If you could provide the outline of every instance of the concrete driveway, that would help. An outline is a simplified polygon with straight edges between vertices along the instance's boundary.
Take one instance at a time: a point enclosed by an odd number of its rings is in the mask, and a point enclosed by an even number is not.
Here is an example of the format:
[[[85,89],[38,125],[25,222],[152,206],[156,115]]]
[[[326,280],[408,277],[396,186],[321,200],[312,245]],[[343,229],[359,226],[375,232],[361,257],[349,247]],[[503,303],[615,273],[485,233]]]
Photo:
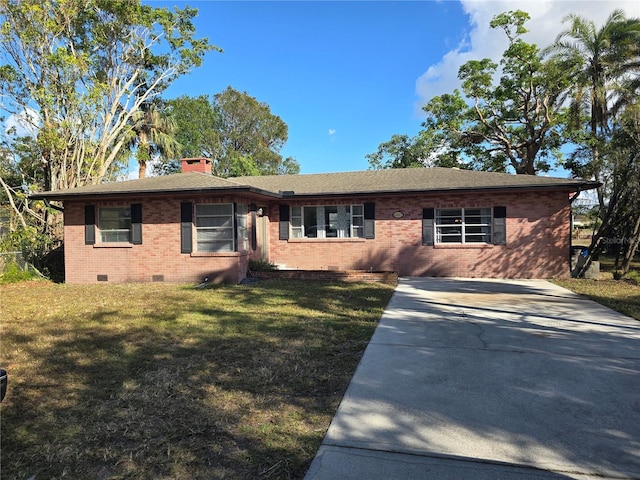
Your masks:
[[[363,479],[640,479],[640,323],[545,281],[402,278],[368,346],[307,476],[306,480]]]

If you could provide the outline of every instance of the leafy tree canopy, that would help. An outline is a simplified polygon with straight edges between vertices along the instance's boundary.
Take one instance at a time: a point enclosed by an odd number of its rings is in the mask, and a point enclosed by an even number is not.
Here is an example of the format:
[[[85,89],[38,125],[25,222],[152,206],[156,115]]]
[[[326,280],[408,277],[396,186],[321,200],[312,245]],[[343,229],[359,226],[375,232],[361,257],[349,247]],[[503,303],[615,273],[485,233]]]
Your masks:
[[[381,143],[377,151],[366,156],[372,169],[403,168],[412,168],[438,166],[443,167],[471,168],[471,165],[459,159],[457,153],[445,148],[438,150],[426,132],[422,132],[413,138],[406,135],[393,135],[389,141]]]
[[[186,157],[207,157],[213,160],[212,174],[223,177],[249,175],[268,175],[292,173],[298,173],[300,168],[298,162],[292,158],[283,159],[280,151],[288,137],[288,127],[280,117],[272,113],[268,104],[261,102],[246,93],[229,87],[210,99],[206,96],[192,97],[183,96],[166,102],[167,112],[176,122],[176,140],[182,145],[181,156]],[[159,173],[169,173],[180,169],[175,161],[170,164],[160,166]]]
[[[171,11],[140,4],[139,0],[118,1],[98,0],[0,0],[0,94],[3,100],[1,114],[20,120],[20,128],[8,133],[2,129],[0,142],[7,153],[2,160],[11,164],[26,185],[18,189],[6,182],[0,182],[4,194],[14,200],[30,191],[55,190],[99,183],[114,176],[127,160],[130,146],[139,126],[139,111],[162,93],[175,79],[201,64],[205,53],[218,48],[209,44],[207,39],[196,38],[193,20],[198,11],[188,7]],[[34,222],[41,231],[52,232],[52,217],[45,208],[43,214],[32,215],[26,201],[9,201],[13,211],[23,224]],[[35,163],[41,172],[28,172]]]
[[[562,144],[561,132],[562,106],[569,80],[565,72],[573,66],[569,61],[557,59],[545,61],[536,45],[524,42],[520,36],[527,32],[524,25],[529,18],[527,13],[516,10],[495,16],[490,27],[502,29],[510,42],[499,64],[490,59],[470,60],[460,67],[458,76],[462,82],[462,91],[458,90],[432,98],[423,108],[427,117],[417,138],[407,142],[413,147],[407,151],[419,154],[408,157],[418,160],[417,164],[469,167],[493,171],[504,171],[511,166],[519,174],[534,174],[539,171],[548,171]],[[403,157],[407,150],[390,151],[388,142],[381,145],[377,154],[370,156],[370,162],[376,168],[380,154],[388,153],[394,159],[385,166],[404,165]]]

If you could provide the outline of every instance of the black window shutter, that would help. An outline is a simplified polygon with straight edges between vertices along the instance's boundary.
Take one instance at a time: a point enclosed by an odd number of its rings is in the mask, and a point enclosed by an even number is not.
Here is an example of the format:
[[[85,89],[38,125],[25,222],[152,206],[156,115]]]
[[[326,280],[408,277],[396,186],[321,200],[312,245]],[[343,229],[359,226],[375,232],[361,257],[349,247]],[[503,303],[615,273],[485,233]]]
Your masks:
[[[142,244],[142,204],[131,204],[131,225],[132,229],[131,244]]]
[[[234,240],[233,243],[235,247],[234,246],[234,251],[239,251],[238,244],[239,239],[238,230],[238,214],[237,203],[234,202],[233,205],[232,219],[233,221],[233,236]]]
[[[369,239],[375,238],[375,203],[371,202],[367,203],[364,203],[364,238]]]
[[[289,226],[290,214],[289,205],[285,204],[279,204],[279,240],[289,240]]]
[[[257,214],[255,208],[254,209],[252,205],[251,218],[251,248],[254,252],[257,248]]]
[[[191,202],[182,202],[181,205],[181,253],[192,253],[192,231],[193,211],[193,207]]]
[[[85,221],[85,245],[91,245],[95,244],[95,205],[85,205],[84,209]]]
[[[506,245],[506,206],[497,206],[493,208],[493,243],[497,245]]]
[[[435,208],[423,208],[422,233],[422,245],[434,245],[434,228]]]

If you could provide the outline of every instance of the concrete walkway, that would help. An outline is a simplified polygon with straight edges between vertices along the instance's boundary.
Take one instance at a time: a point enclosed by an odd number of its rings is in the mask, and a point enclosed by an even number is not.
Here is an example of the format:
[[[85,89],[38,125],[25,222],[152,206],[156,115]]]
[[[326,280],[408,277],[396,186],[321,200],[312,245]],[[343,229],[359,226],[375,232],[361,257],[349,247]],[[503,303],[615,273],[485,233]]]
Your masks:
[[[385,311],[305,479],[310,480],[361,479],[517,479],[640,479],[640,323],[545,281],[403,278]]]

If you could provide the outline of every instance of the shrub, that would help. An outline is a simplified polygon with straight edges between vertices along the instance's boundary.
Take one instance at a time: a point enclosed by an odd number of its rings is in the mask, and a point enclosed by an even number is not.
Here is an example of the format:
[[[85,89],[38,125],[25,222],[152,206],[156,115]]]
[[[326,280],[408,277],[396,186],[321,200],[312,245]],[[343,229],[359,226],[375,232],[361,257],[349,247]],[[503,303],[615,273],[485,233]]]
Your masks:
[[[254,271],[273,271],[278,270],[276,266],[268,261],[260,259],[261,260],[250,259],[249,261],[248,268],[249,272]]]
[[[53,242],[49,237],[40,233],[32,226],[20,228],[4,236],[0,242],[0,252],[19,252],[23,260],[48,276],[48,271],[45,267],[43,260],[53,247]]]
[[[640,286],[640,271],[636,270],[630,270],[624,277],[625,280],[636,285]]]
[[[23,269],[14,261],[8,261],[4,266],[2,274],[0,274],[0,283],[2,284],[15,283],[36,278],[36,274],[32,272],[30,268]]]

